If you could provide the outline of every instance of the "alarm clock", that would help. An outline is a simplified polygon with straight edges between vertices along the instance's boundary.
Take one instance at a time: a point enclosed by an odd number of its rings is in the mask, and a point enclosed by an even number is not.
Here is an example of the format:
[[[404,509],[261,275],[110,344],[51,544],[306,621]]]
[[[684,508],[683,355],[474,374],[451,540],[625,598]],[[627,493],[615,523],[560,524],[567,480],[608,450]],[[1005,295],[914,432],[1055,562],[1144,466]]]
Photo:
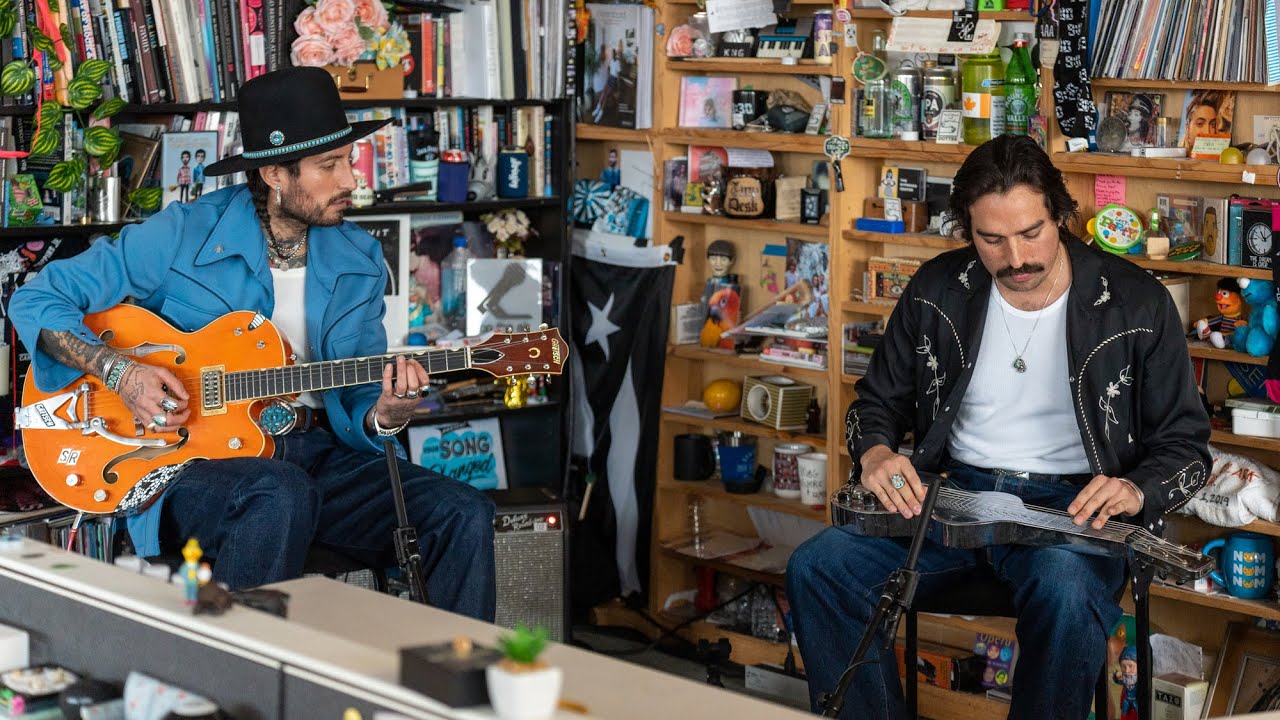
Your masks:
[[[1141,252],[1144,235],[1144,228],[1142,220],[1138,213],[1121,205],[1109,204],[1100,210],[1087,224],[1087,230],[1104,250],[1118,254],[1136,254]]]

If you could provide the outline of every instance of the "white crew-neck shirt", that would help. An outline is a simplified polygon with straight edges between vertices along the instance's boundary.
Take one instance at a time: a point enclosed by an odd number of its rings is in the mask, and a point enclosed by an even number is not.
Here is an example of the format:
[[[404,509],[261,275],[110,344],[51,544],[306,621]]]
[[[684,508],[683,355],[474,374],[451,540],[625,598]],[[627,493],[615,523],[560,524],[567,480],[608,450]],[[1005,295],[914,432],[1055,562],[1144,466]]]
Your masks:
[[[1006,302],[993,281],[980,347],[972,376],[951,431],[948,449],[953,460],[979,467],[1052,474],[1074,474],[1091,472],[1074,413],[1069,376],[1066,330],[1066,310],[1070,289],[1041,312],[1020,310]],[[1026,343],[1022,356],[1027,371],[1018,373],[1012,365]]]
[[[275,305],[271,320],[274,325],[290,343],[298,364],[310,361],[305,311],[306,266],[298,268],[288,269],[271,268],[274,287]],[[298,397],[298,402],[309,407],[318,409],[323,407],[323,401],[316,392],[305,392]]]

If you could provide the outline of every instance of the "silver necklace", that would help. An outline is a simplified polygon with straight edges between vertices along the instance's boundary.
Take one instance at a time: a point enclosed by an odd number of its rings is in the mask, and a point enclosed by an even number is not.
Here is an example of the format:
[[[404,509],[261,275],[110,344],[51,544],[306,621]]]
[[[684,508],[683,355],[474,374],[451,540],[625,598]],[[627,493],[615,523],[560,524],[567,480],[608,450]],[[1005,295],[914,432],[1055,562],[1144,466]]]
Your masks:
[[[1049,299],[1055,291],[1059,276],[1058,270],[1060,264],[1061,254],[1055,257],[1054,279],[1041,307],[1037,313],[1028,337],[1020,352],[1013,338],[1007,320],[1007,312],[1001,304],[1001,316],[1009,339],[1015,354],[1015,358],[1012,363],[1012,367],[1019,373],[1026,373],[1027,367],[1023,357],[1033,337],[1041,317],[1048,304]],[[995,292],[999,292],[998,287]]]
[[[276,259],[276,264],[281,267],[287,269],[292,266],[294,261],[304,249],[307,243],[307,237],[305,233],[301,238],[291,243],[283,243],[276,240],[273,235],[269,240],[269,247]]]

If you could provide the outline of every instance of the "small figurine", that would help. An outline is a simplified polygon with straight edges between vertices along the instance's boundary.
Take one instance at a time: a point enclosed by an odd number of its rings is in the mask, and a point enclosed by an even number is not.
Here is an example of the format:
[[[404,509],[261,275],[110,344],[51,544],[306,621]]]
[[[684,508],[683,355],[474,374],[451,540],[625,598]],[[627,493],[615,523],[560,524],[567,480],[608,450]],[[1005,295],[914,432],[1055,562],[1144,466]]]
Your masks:
[[[1113,674],[1112,683],[1122,686],[1122,690],[1120,710],[1120,720],[1138,720],[1137,667],[1136,647],[1127,645],[1121,652],[1119,662],[1121,670]]]
[[[1204,318],[1197,321],[1195,325],[1196,336],[1201,340],[1208,340],[1215,348],[1224,349],[1231,341],[1237,327],[1246,323],[1243,317],[1243,299],[1237,281],[1229,278],[1223,278],[1218,281],[1215,296],[1215,304],[1220,314],[1211,318]]]
[[[185,561],[180,570],[184,589],[184,604],[192,606],[196,604],[199,585],[200,560],[203,554],[202,550],[197,540],[193,537],[188,539],[181,552]]]
[[[700,336],[700,344],[704,347],[717,347],[733,349],[735,345],[733,339],[721,339],[721,333],[738,325],[741,306],[741,291],[736,274],[729,273],[736,256],[734,246],[727,240],[716,240],[709,245],[707,251],[707,263],[711,273],[704,286],[702,302],[707,308],[707,318]]]
[[[1250,306],[1249,320],[1245,323],[1237,322],[1232,340],[1233,350],[1257,357],[1268,357],[1274,347],[1280,324],[1280,315],[1273,282],[1257,279],[1240,279],[1238,282],[1242,299]]]
[[[360,208],[373,206],[375,198],[374,193],[368,186],[367,180],[362,173],[356,173],[356,179],[357,187],[351,192],[351,203],[353,208]]]

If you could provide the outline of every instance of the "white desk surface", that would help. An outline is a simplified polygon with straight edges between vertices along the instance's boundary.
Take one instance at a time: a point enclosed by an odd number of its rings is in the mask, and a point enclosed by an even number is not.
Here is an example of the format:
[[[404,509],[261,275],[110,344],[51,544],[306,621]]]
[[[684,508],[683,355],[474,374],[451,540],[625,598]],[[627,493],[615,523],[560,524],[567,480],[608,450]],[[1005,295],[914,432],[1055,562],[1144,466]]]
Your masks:
[[[489,709],[454,710],[398,685],[398,648],[449,641],[462,634],[481,644],[492,645],[503,628],[323,578],[304,578],[271,586],[290,594],[288,620],[238,606],[221,616],[193,616],[182,603],[182,588],[28,540],[22,553],[0,553],[0,574],[180,635],[322,684],[337,684],[361,691],[369,700],[414,717],[478,720],[494,717]],[[571,646],[552,644],[544,657],[564,670],[564,698],[585,706],[592,717],[613,720],[689,717],[699,712],[737,720],[803,718],[813,717],[793,709],[673,676]],[[556,720],[577,720],[584,716],[561,710]]]

